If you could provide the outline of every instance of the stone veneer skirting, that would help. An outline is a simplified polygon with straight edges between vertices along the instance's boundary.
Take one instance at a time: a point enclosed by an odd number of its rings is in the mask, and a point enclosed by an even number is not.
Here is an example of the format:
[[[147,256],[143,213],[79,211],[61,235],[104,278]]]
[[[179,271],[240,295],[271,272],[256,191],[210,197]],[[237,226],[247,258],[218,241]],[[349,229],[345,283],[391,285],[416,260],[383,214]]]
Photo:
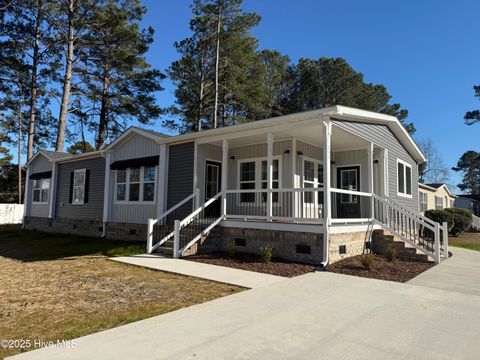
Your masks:
[[[307,263],[318,264],[323,260],[323,234],[289,231],[283,231],[229,227],[220,226],[213,230],[210,235],[198,246],[192,247],[192,253],[198,252],[203,253],[215,251],[226,250],[230,244],[234,243],[238,252],[260,253],[260,247],[267,245],[273,247],[273,256],[287,260]],[[53,219],[37,217],[26,217],[24,224],[26,229],[57,233],[65,233],[85,236],[98,237],[102,236],[103,222],[95,220],[82,220],[57,218]],[[365,231],[350,232],[330,234],[329,263],[333,263],[344,258],[361,254],[364,248]],[[116,223],[111,222],[106,224],[106,235],[108,239],[146,242],[147,230],[147,224]],[[341,246],[345,253],[341,253]]]
[[[363,253],[366,233],[366,231],[360,231],[358,232],[350,232],[330,234],[329,259],[329,263],[331,264],[344,258],[359,255]],[[344,247],[345,253],[341,254],[340,247]]]

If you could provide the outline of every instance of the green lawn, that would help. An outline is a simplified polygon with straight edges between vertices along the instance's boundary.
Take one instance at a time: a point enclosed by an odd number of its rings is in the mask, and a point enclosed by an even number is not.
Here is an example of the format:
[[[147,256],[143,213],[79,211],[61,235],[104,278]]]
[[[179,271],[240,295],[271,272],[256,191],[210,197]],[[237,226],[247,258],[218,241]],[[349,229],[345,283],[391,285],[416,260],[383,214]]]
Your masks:
[[[235,286],[123,264],[108,260],[108,256],[137,254],[146,252],[143,243],[122,242],[60,234],[52,234],[22,230],[12,227],[0,227],[0,339],[22,339],[48,341],[67,340],[207,301],[244,290]],[[0,359],[21,352],[19,348],[5,349],[0,348]]]
[[[26,230],[14,229],[10,228],[0,230],[0,240],[3,252],[0,256],[6,256],[18,254],[18,247],[22,250],[20,255],[23,260],[31,258],[52,259],[62,257],[92,255],[97,254],[111,257],[114,256],[124,256],[145,253],[145,246],[143,243],[128,241],[116,241],[94,238],[73,235],[46,233]]]
[[[457,237],[449,237],[449,246],[459,247],[477,251],[480,251],[480,233],[469,232],[465,233],[464,233]]]

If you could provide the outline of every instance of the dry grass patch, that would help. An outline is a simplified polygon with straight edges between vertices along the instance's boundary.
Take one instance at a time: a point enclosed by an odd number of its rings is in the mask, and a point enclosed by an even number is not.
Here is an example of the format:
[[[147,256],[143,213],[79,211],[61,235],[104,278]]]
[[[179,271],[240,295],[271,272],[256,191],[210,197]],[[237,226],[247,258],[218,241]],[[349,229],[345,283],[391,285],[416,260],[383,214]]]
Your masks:
[[[50,235],[16,230],[17,236],[10,231],[0,232],[0,333],[2,339],[25,339],[49,341],[71,339],[210,300],[240,291],[238,287],[213,282],[201,279],[166,273],[110,261],[100,253],[114,249],[122,254],[126,253],[119,244],[105,242],[101,252],[97,252],[98,242],[105,240],[72,237],[61,235]],[[0,358],[20,352],[19,349],[0,349]],[[75,249],[82,248],[83,256],[71,256],[71,247]],[[60,257],[59,244],[65,246],[65,252],[70,256]],[[33,247],[43,251],[32,251],[31,241],[38,241]],[[86,244],[91,241],[92,252],[88,253]],[[77,241],[84,242],[80,247]],[[133,246],[125,243],[126,248]],[[26,256],[22,258],[22,249]]]

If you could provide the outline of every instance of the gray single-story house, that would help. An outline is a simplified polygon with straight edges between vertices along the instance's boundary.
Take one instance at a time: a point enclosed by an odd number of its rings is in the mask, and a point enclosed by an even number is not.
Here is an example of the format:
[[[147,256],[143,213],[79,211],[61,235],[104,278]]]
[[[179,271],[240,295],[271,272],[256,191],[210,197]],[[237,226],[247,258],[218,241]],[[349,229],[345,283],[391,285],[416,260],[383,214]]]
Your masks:
[[[40,151],[28,163],[24,226],[29,229],[81,234],[116,239],[132,239],[146,241],[148,252],[167,250],[176,257],[197,251],[223,249],[233,242],[239,251],[257,251],[261,245],[272,245],[274,255],[292,260],[325,264],[363,252],[374,228],[382,228],[435,259],[440,259],[439,247],[434,249],[423,246],[417,229],[423,226],[435,232],[439,228],[419,214],[418,183],[418,165],[425,161],[425,157],[398,119],[392,116],[341,106],[334,106],[322,109],[189,134],[171,136],[135,127],[129,129],[103,150],[77,155]]]

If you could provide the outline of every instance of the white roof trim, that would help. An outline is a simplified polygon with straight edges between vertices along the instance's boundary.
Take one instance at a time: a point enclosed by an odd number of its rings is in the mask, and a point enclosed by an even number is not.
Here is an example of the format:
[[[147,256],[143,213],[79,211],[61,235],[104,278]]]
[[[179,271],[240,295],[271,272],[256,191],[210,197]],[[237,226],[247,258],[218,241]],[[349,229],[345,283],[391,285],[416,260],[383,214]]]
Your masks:
[[[103,150],[107,151],[110,150],[121,143],[122,141],[132,134],[135,133],[153,140],[156,141],[169,137],[168,135],[162,134],[155,135],[143,129],[133,126],[132,126],[124,132],[111,143]]]
[[[447,184],[444,183],[440,186],[438,188],[432,187],[422,183],[419,183],[419,188],[421,188],[429,191],[436,192],[442,188],[444,187],[450,197],[456,198],[457,196],[453,194],[447,185]]]
[[[40,150],[34,154],[27,162],[25,165],[26,166],[30,165],[30,163],[34,161],[39,155],[43,155],[45,157],[50,161],[54,160],[48,154],[42,150]]]
[[[428,186],[429,185],[424,184],[419,182],[419,187],[424,189],[430,191],[436,192],[437,190],[436,188]]]
[[[363,122],[387,125],[411,154],[418,163],[422,163],[426,161],[425,157],[405,128],[396,117],[384,114],[343,106],[330,106],[322,109],[286,115],[268,119],[246,123],[228,127],[214,129],[198,132],[158,139],[156,141],[160,143],[175,143],[195,140],[201,138],[216,137],[251,130],[274,128],[281,125],[290,124],[294,124],[298,122],[313,119],[321,119],[325,117],[332,117],[339,120]]]

